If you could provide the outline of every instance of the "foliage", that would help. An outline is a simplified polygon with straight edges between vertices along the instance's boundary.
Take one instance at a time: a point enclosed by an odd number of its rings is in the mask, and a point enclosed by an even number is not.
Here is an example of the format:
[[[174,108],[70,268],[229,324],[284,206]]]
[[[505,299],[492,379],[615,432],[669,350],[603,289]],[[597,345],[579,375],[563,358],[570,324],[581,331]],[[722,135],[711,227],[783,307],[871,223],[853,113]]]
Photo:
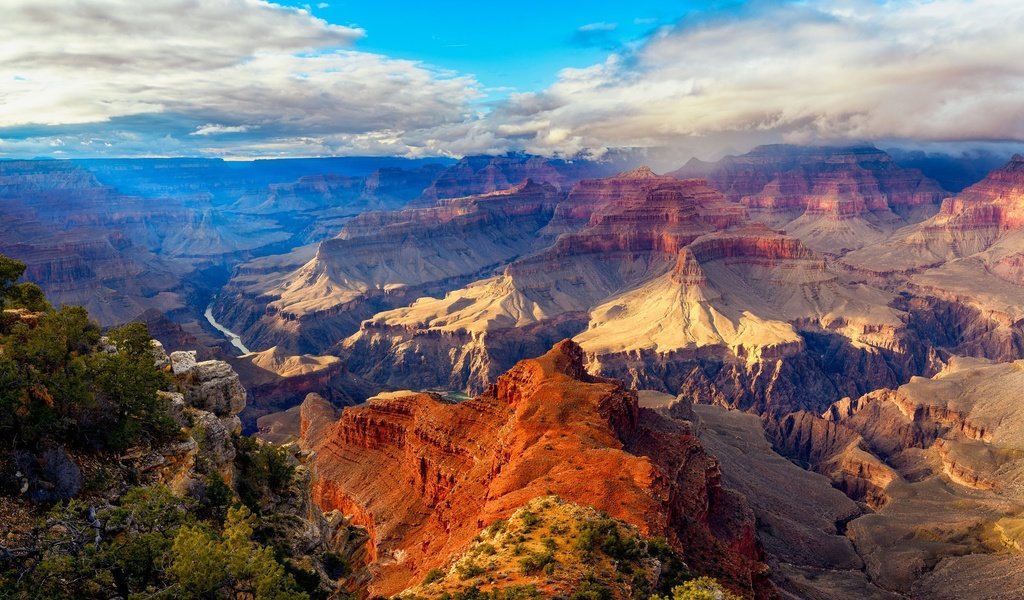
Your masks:
[[[0,308],[22,308],[32,311],[41,312],[50,310],[50,306],[47,302],[42,291],[35,283],[14,283],[25,273],[26,265],[19,261],[0,255]]]
[[[739,596],[727,590],[714,578],[703,576],[684,583],[672,589],[672,595],[668,598],[660,596],[652,596],[652,600],[741,600]]]
[[[274,495],[284,495],[288,492],[294,478],[295,468],[289,461],[287,451],[282,448],[265,443],[253,438],[236,435],[233,439],[236,451],[235,463],[238,493],[243,502],[253,511],[260,512],[260,499]]]
[[[60,310],[43,313],[33,327],[20,321],[0,333],[0,437],[11,440],[10,451],[20,447],[34,448],[49,440],[70,444],[77,449],[122,451],[143,441],[155,443],[170,439],[178,434],[178,428],[168,415],[165,402],[155,393],[168,385],[167,376],[154,366],[146,325],[134,324],[112,330],[111,335],[125,340],[125,348],[110,354],[95,351],[100,331],[82,307],[64,306]],[[143,344],[146,352],[137,350]]]
[[[549,565],[554,565],[555,561],[554,553],[550,550],[546,550],[542,552],[532,552],[520,560],[520,571],[524,574],[533,574],[539,572]]]
[[[456,572],[460,580],[467,580],[485,573],[485,569],[472,560],[468,560],[456,566]]]
[[[164,582],[164,573],[176,532],[182,524],[190,521],[189,502],[172,494],[166,487],[152,486],[130,489],[116,506],[91,507],[79,500],[73,500],[56,506],[48,512],[37,534],[38,545],[37,559],[25,572],[8,574],[0,579],[0,598],[99,598],[122,597],[156,588]]]
[[[200,525],[184,526],[175,538],[172,551],[173,560],[168,570],[177,587],[173,595],[180,597],[217,597],[230,598],[247,597],[256,600],[284,600],[308,598],[306,594],[298,590],[293,577],[285,573],[284,567],[275,559],[272,549],[254,542],[252,538],[257,518],[246,506],[230,509],[222,532],[218,533]]]
[[[607,586],[594,582],[584,582],[576,589],[571,597],[572,600],[612,600],[614,596],[612,592]]]
[[[584,523],[579,527],[575,547],[586,559],[591,557],[595,551],[600,551],[612,558],[620,561],[635,560],[642,557],[644,553],[635,536],[623,535],[619,525],[614,519],[608,518],[601,519]]]
[[[423,585],[428,585],[437,581],[441,580],[445,577],[446,573],[442,569],[435,568],[428,571],[423,581]]]

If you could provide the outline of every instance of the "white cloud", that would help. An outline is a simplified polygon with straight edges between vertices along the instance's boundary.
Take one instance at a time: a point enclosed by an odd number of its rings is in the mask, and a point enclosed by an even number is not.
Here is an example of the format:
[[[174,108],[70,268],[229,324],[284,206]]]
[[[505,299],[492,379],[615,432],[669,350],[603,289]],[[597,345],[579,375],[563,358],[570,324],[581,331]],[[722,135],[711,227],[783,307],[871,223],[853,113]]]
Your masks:
[[[206,124],[196,129],[188,135],[201,136],[230,133],[242,133],[246,132],[250,129],[248,125],[232,126],[228,126],[216,124]]]
[[[675,149],[680,156],[746,149],[755,143],[851,140],[923,140],[936,142],[1024,140],[1024,4],[1016,0],[965,2],[958,0],[806,0],[790,3],[758,3],[739,12],[683,22],[615,52],[598,65],[561,71],[555,84],[539,92],[510,95],[481,114],[484,92],[474,78],[351,48],[364,32],[330,24],[306,12],[256,0],[149,0],[143,8],[129,0],[4,0],[0,26],[0,132],[5,156],[43,154],[57,138],[67,153],[137,155],[216,154],[225,156],[352,154],[454,155],[515,149],[544,154],[602,153],[612,147]],[[609,45],[616,24],[599,22],[581,26],[570,43]]]
[[[613,31],[618,27],[617,23],[601,22],[594,22],[579,27],[579,32],[608,32]]]
[[[303,11],[256,0],[147,0],[144,6],[129,0],[5,0],[0,26],[0,81],[8,81],[0,91],[0,137],[44,138],[61,134],[69,144],[104,133],[118,150],[128,151],[146,142],[172,152],[194,152],[188,137],[214,137],[227,132],[257,138],[260,144],[303,147],[309,137],[371,134],[384,129],[400,137],[415,131],[466,120],[471,115],[469,106],[481,93],[475,79],[432,68],[420,63],[352,50],[350,46],[364,34],[362,30],[330,24]]]
[[[838,1],[764,4],[732,17],[693,23],[658,32],[637,50],[611,55],[606,62],[584,69],[565,69],[555,84],[541,93],[512,96],[509,106],[492,116],[506,130],[533,134],[523,144],[528,151],[569,153],[613,147],[683,146],[708,153],[749,142],[784,141],[804,142],[845,139],[981,140],[1024,139],[1024,15],[1024,4],[1018,0],[960,1]]]

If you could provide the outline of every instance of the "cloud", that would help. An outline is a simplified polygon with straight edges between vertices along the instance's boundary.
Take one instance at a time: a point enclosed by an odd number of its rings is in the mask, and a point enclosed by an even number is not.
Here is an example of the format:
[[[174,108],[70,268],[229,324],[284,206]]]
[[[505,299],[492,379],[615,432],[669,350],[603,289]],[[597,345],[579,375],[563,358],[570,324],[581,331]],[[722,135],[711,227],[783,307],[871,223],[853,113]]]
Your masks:
[[[739,145],[775,141],[803,142],[870,139],[939,141],[1024,140],[1024,37],[1024,5],[1017,0],[991,0],[983,3],[954,0],[910,1],[838,1],[758,4],[739,13],[683,22],[672,28],[659,30],[636,49],[612,54],[605,62],[587,68],[563,70],[555,84],[540,93],[517,95],[491,118],[522,136],[532,134],[524,149],[547,153],[601,152],[610,147],[689,147],[711,153]]]
[[[583,25],[574,32],[569,41],[571,45],[583,47],[597,47],[612,50],[616,48],[619,44],[612,34],[618,27],[618,23],[604,22],[594,22]]]
[[[272,156],[381,154],[423,156],[523,150],[543,154],[601,154],[616,147],[665,151],[682,158],[745,150],[756,143],[873,140],[888,144],[1024,141],[1024,5],[1017,0],[813,0],[750,3],[744,8],[690,15],[674,26],[657,28],[644,40],[624,46],[615,42],[616,23],[587,23],[575,32],[572,43],[611,48],[606,60],[588,67],[562,70],[551,87],[494,101],[474,77],[354,49],[364,31],[327,23],[306,11],[255,0],[149,0],[144,11],[128,0],[5,0],[0,40],[0,156],[27,156],[50,153],[56,139],[65,155],[175,155]]]
[[[214,124],[205,124],[189,134],[195,136],[202,136],[229,133],[244,133],[249,131],[250,127],[246,125],[233,126],[229,126]]]
[[[475,79],[410,61],[350,49],[365,33],[359,29],[329,24],[306,11],[255,0],[148,0],[144,11],[130,0],[6,0],[0,28],[0,81],[6,81],[0,92],[0,137],[6,140],[5,153],[34,139],[43,147],[48,136],[62,135],[69,153],[88,145],[91,154],[100,146],[85,141],[100,138],[108,140],[112,155],[150,143],[154,149],[146,152],[230,152],[233,145],[280,149],[309,147],[308,139],[380,134],[401,138],[415,131],[465,121],[473,115],[470,105],[482,94]],[[212,140],[224,134],[232,134],[223,146]]]
[[[605,32],[614,31],[617,27],[617,23],[599,22],[591,23],[579,27],[578,31],[583,32]]]

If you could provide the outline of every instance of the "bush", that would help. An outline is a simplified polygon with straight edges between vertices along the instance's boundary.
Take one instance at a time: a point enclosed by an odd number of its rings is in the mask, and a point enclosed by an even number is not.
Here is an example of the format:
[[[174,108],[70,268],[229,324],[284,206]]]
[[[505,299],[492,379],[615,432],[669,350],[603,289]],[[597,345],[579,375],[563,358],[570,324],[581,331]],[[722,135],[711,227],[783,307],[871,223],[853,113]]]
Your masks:
[[[614,596],[608,587],[594,582],[583,582],[570,598],[573,600],[612,600]]]
[[[428,585],[444,578],[446,574],[442,569],[435,568],[428,571],[423,581],[423,585]]]
[[[547,550],[543,552],[532,552],[520,560],[520,571],[524,574],[536,574],[549,565],[553,565],[555,560],[553,551]]]
[[[456,573],[459,577],[459,579],[464,581],[476,577],[485,573],[485,569],[472,560],[467,560],[456,566]]]
[[[237,490],[242,501],[252,510],[257,512],[261,510],[259,499],[274,495],[282,495],[288,493],[294,477],[295,468],[289,461],[288,454],[285,449],[244,436],[235,436],[233,440],[236,451],[235,463],[237,480]]]
[[[684,583],[672,589],[672,594],[670,598],[666,598],[654,595],[650,600],[742,600],[739,596],[727,590],[714,578],[703,576]]]
[[[612,558],[621,561],[638,559],[645,553],[634,536],[623,536],[619,524],[613,519],[607,517],[596,521],[584,523],[579,527],[575,547],[586,559],[592,557],[593,552],[600,551]]]

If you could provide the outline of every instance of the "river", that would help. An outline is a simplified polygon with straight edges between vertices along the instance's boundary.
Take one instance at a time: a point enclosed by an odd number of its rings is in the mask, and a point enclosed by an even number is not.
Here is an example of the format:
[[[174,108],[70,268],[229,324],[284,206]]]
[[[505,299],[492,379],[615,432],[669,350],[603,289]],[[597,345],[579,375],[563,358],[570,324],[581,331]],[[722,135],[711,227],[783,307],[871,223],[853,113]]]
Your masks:
[[[244,344],[240,336],[217,322],[212,313],[213,302],[207,308],[204,315],[208,322],[216,329],[227,337],[233,346],[235,346],[243,355],[251,352]]]

